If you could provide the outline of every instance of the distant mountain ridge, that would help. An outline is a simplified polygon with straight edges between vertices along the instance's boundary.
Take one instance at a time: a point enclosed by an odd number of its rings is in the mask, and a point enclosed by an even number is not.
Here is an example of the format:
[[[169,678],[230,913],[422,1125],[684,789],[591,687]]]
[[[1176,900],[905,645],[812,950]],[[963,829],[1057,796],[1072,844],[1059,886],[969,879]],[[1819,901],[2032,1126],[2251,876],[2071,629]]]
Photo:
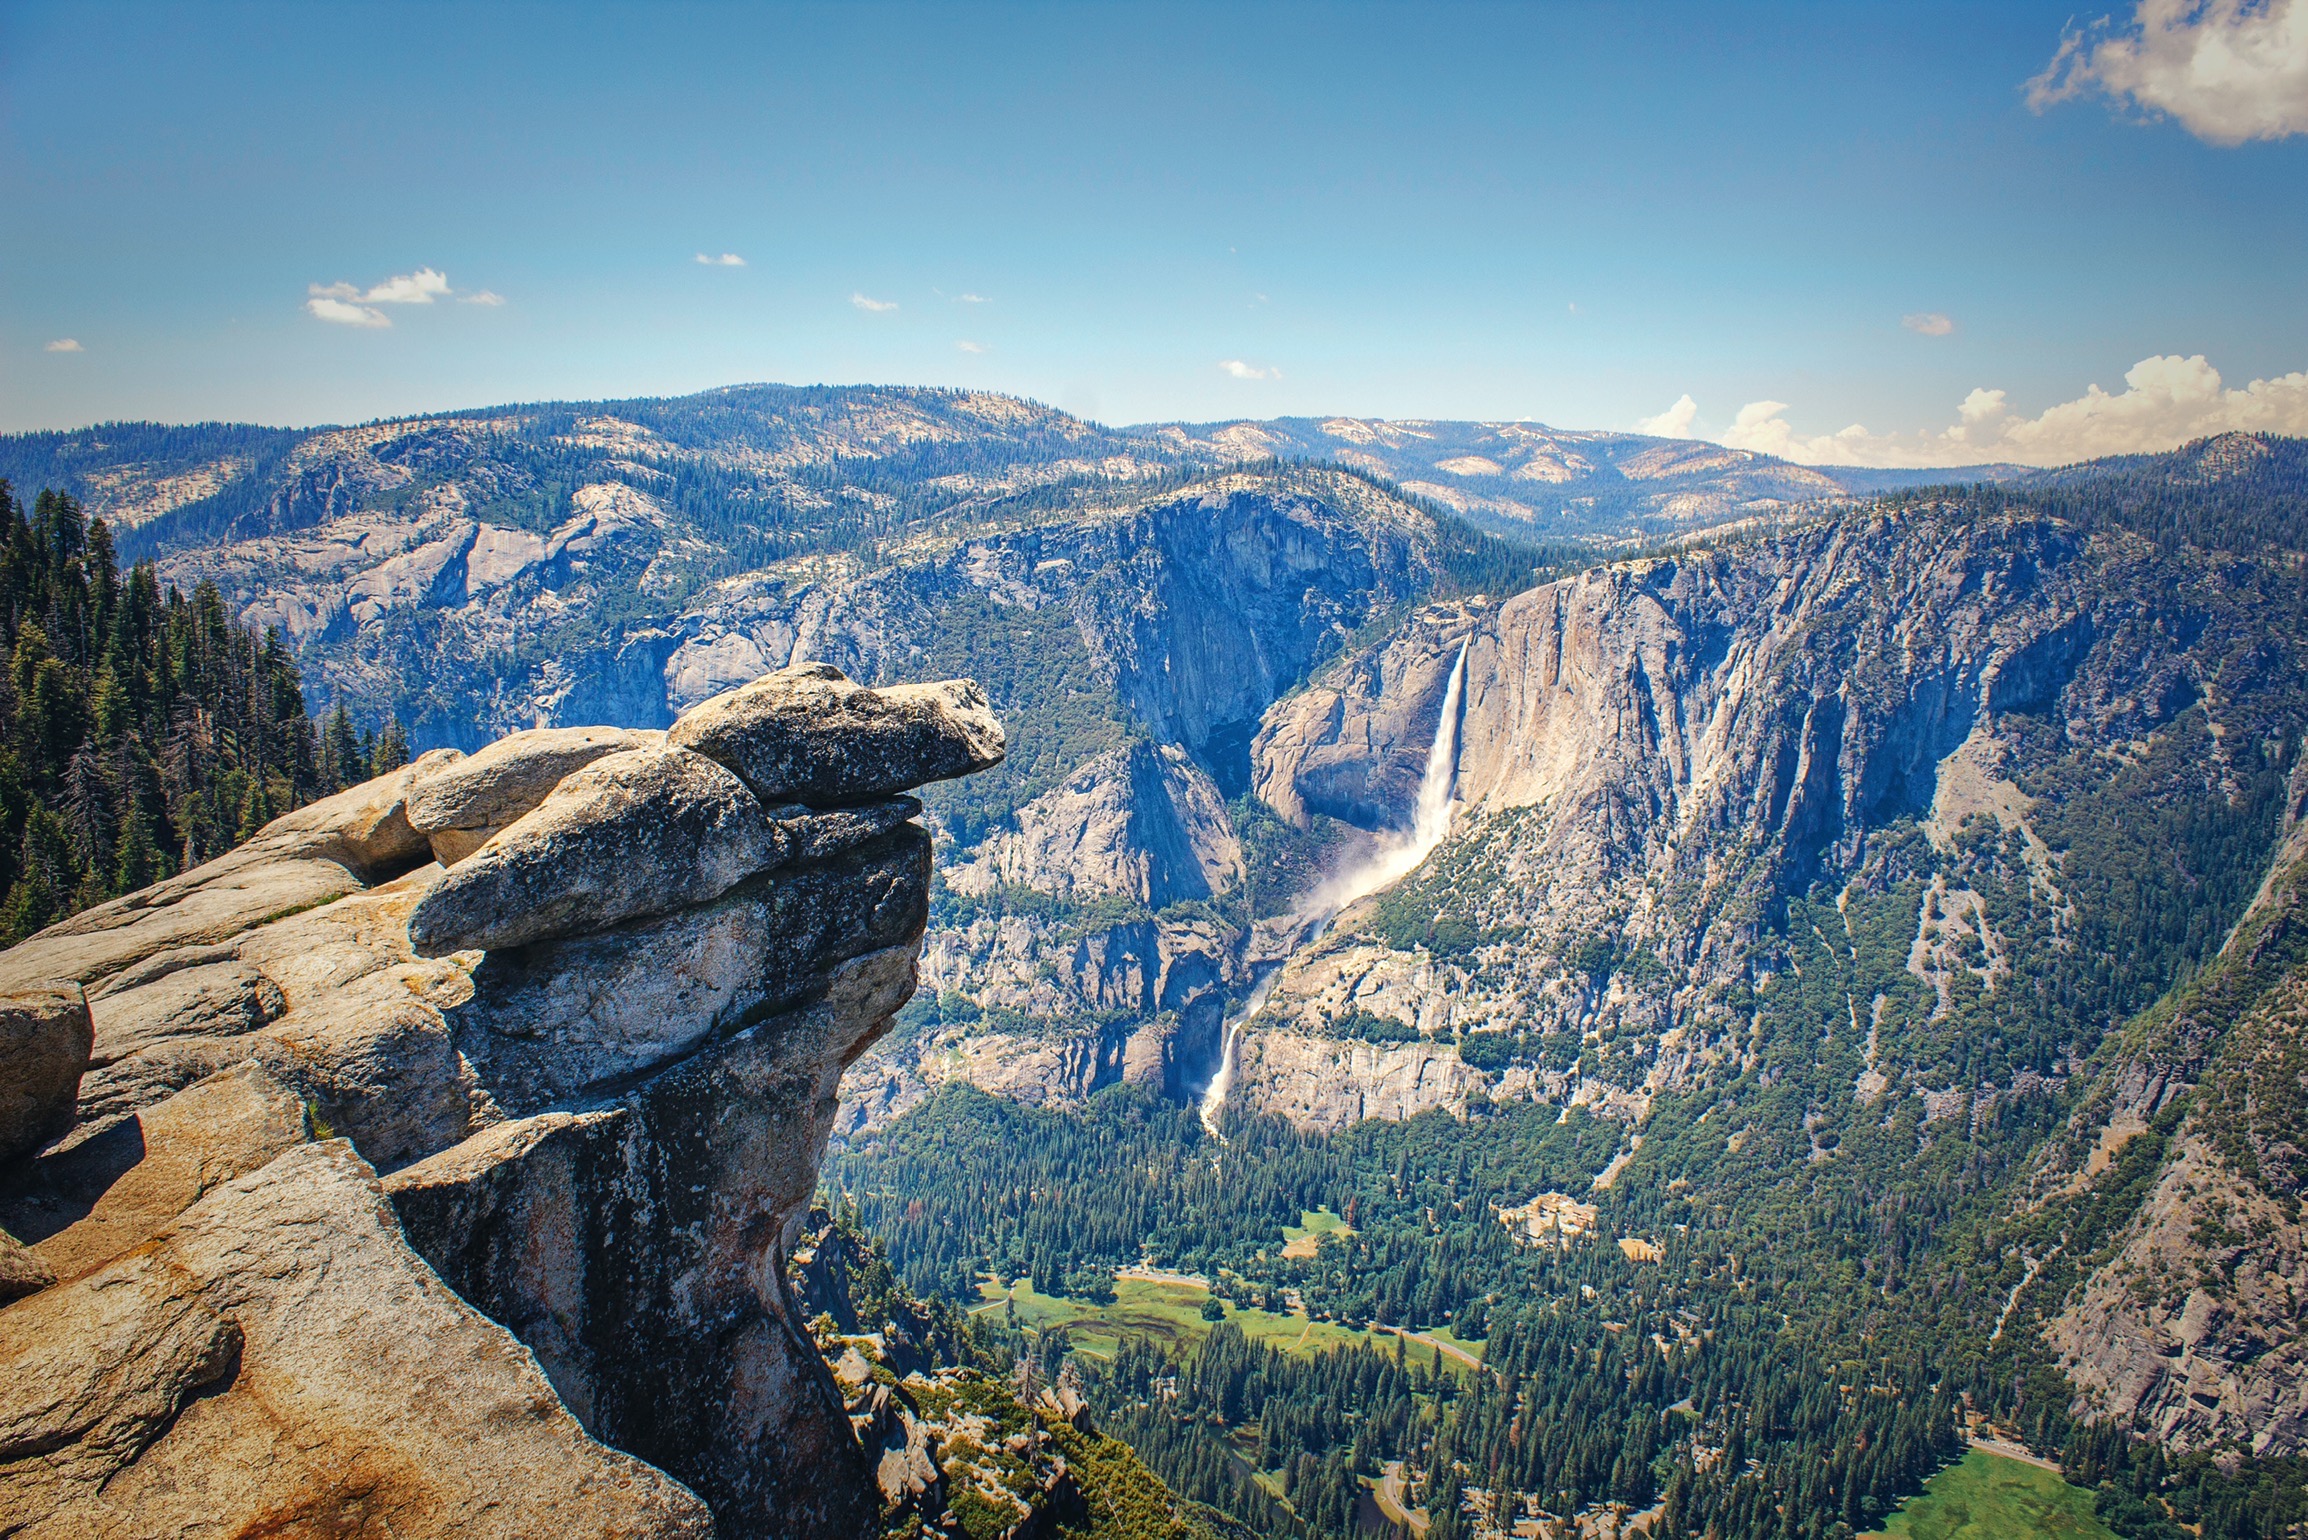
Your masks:
[[[839,466],[854,475],[865,461],[898,476],[926,450],[974,443],[1003,486],[1090,476],[1126,479],[1274,458],[1336,461],[1385,478],[1491,528],[1557,537],[1675,533],[1780,506],[1946,480],[2010,480],[2027,473],[2003,465],[1918,473],[1806,467],[1705,441],[1527,423],[1326,417],[1104,427],[1031,402],[991,393],[912,388],[742,385],[673,398],[533,403],[451,411],[342,427],[286,429],[237,424],[106,423],[85,429],[0,436],[0,474],[20,488],[65,490],[152,552],[292,522],[316,505],[341,512],[364,493],[389,490],[390,477],[332,474],[331,466],[363,448],[421,471],[452,440],[558,438],[564,448],[622,449],[641,465],[676,460],[775,484]]]

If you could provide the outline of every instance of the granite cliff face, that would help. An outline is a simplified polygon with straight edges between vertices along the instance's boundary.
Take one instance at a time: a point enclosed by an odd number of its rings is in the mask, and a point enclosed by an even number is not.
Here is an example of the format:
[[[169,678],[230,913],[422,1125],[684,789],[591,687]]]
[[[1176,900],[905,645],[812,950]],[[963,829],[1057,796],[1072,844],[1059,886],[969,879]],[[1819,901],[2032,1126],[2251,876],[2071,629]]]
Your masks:
[[[1916,836],[1945,851],[1974,817],[2018,838],[2046,904],[2059,907],[2060,863],[2035,835],[2021,778],[2078,749],[2135,754],[2199,709],[2211,718],[2205,788],[2223,785],[2222,715],[2257,734],[2281,688],[2252,660],[2270,641],[2249,624],[2250,583],[2216,564],[2195,570],[2178,614],[2143,612],[2140,595],[2175,582],[2143,542],[2041,522],[1947,518],[1924,514],[1829,521],[1799,534],[1596,568],[1494,605],[1432,608],[1366,650],[1344,657],[1267,714],[1253,748],[1255,784],[1266,803],[1293,823],[1403,815],[1435,731],[1445,678],[1462,643],[1468,655],[1452,835],[1398,891],[1398,900],[1352,907],[1286,965],[1248,1039],[1238,1091],[1247,1103],[1331,1127],[1363,1105],[1460,1105],[1472,1089],[1640,1111],[1657,1089],[1741,1057],[1739,997],[1785,966],[1766,939],[1786,900],[1816,883],[1878,885],[1890,847]],[[1488,1083],[1403,1069],[1377,1054],[1370,1074],[1341,1076],[1327,1105],[1305,1094],[1310,1042],[1356,1012],[1397,1020],[1435,1041],[1494,1033],[1556,1047]],[[1959,888],[1945,888],[1913,921],[1916,976],[1941,978],[1971,909]]]
[[[957,854],[947,864],[925,954],[925,1001],[884,1048],[858,1067],[845,1093],[845,1128],[892,1117],[953,1076],[1032,1101],[1071,1102],[1118,1080],[1190,1095],[1214,1066],[1227,999],[1247,985],[1247,918],[1213,903],[1241,893],[1248,859],[1226,799],[1247,789],[1249,744],[1262,714],[1354,633],[1430,586],[1448,553],[1434,519],[1357,479],[1326,472],[1218,477],[1178,494],[1123,499],[1091,516],[935,547],[833,593],[800,596],[840,620],[808,631],[807,646],[867,677],[890,664],[889,637],[951,634],[963,604],[978,618],[971,667],[1006,645],[1018,648],[1000,668],[1017,685],[1000,704],[1022,747],[1004,771],[969,785],[966,800],[926,799]],[[764,601],[745,622],[747,647],[802,646],[800,630]]]
[[[7,1022],[87,1024],[75,1101],[22,1119],[52,1141],[2,1173],[0,1526],[24,1535],[331,1534],[860,1535],[878,1510],[870,1463],[785,1281],[784,1253],[812,1190],[841,1075],[910,995],[928,907],[931,845],[902,789],[998,762],[1003,732],[972,685],[860,692],[824,667],[771,675],[656,734],[550,731],[510,736],[468,760],[450,749],[280,820],[221,860],[77,916],[0,955]]]

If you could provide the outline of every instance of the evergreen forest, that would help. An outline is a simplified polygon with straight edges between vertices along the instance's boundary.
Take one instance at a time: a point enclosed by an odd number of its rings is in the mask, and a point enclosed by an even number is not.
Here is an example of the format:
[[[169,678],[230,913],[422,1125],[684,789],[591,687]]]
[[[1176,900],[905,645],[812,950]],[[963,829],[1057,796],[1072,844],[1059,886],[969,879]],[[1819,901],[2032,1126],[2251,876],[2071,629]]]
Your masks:
[[[407,761],[406,735],[392,722],[358,733],[341,705],[317,724],[307,714],[299,672],[277,633],[258,634],[232,617],[213,584],[163,592],[149,561],[121,570],[111,531],[68,495],[44,490],[27,505],[0,481],[0,634],[9,662],[0,690],[0,945],[13,943],[70,914],[180,872],[227,850],[281,814]]]

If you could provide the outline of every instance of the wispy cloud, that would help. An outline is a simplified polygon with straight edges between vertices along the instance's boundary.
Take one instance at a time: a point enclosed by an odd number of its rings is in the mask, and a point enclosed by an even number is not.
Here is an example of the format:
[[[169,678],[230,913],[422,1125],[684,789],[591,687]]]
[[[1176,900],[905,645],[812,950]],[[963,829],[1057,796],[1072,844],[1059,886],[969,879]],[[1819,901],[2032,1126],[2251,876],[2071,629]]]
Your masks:
[[[2081,396],[2029,417],[2012,412],[2004,390],[1975,387],[1958,406],[1954,425],[1912,434],[1876,434],[1858,423],[1828,435],[1805,436],[1786,421],[1787,403],[1768,400],[1743,405],[1721,442],[1803,463],[1923,469],[2003,460],[2048,467],[2106,455],[2164,451],[2195,439],[2231,430],[2308,435],[2308,370],[2228,388],[2205,356],[2164,355],[2141,360],[2124,377],[2126,390],[2111,393],[2094,384]]]
[[[860,292],[853,292],[850,301],[853,306],[862,311],[877,314],[895,312],[900,308],[898,302],[877,299]]]
[[[1239,359],[1228,359],[1219,361],[1218,368],[1227,375],[1240,380],[1267,380],[1282,378],[1282,372],[1278,367],[1254,365]]]
[[[504,297],[490,290],[479,290],[459,297],[459,303],[489,307],[499,307],[506,303]]]
[[[988,345],[980,342],[969,340],[958,340],[955,345],[958,350],[967,354],[980,355],[987,354],[990,350]]]
[[[1952,318],[1943,313],[1931,312],[1905,314],[1901,323],[1904,328],[1921,336],[1942,337],[1950,335],[1957,329]]]
[[[1637,421],[1635,429],[1638,433],[1671,438],[1687,437],[1696,417],[1698,407],[1693,397],[1686,392],[1663,413]]]
[[[51,340],[44,345],[44,351],[51,353],[80,353],[84,351],[83,345],[76,339],[67,337]]]
[[[954,296],[955,302],[975,305],[989,302],[987,297],[974,293],[965,292]]]
[[[744,258],[738,254],[725,252],[717,256],[698,251],[693,258],[694,262],[700,265],[732,267],[742,267],[747,265]]]
[[[391,319],[382,311],[347,297],[358,294],[349,283],[328,286],[311,285],[305,307],[314,317],[330,323],[371,328],[386,328],[391,326]]]
[[[454,293],[443,272],[423,266],[410,274],[395,275],[364,290],[348,282],[308,285],[307,311],[317,318],[331,323],[370,328],[387,328],[393,323],[377,305],[428,305]],[[485,290],[464,298],[470,303],[501,304],[503,299]]]
[[[2308,133],[2308,0],[2139,0],[2129,27],[2114,27],[2105,17],[2085,30],[2068,29],[2047,67],[2027,83],[2028,103],[2036,112],[2096,90],[2118,104],[2129,104],[2152,117],[2168,115],[2205,142],[2226,146]]]

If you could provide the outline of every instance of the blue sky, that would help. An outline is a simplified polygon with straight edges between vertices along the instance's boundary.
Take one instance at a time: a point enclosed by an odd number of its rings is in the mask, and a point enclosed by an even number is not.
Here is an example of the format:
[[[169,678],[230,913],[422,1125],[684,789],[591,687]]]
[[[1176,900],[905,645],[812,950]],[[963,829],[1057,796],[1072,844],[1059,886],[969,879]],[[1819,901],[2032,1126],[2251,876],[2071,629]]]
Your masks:
[[[1114,422],[1297,414],[1533,418],[1572,428],[1652,425],[1822,459],[2061,458],[2205,426],[2308,426],[2308,0],[2155,0],[2063,45],[2069,0],[1978,5],[1613,6],[965,5],[469,7],[0,6],[0,430],[136,417],[314,423],[514,400],[672,393],[743,380],[934,383],[1007,390]]]

